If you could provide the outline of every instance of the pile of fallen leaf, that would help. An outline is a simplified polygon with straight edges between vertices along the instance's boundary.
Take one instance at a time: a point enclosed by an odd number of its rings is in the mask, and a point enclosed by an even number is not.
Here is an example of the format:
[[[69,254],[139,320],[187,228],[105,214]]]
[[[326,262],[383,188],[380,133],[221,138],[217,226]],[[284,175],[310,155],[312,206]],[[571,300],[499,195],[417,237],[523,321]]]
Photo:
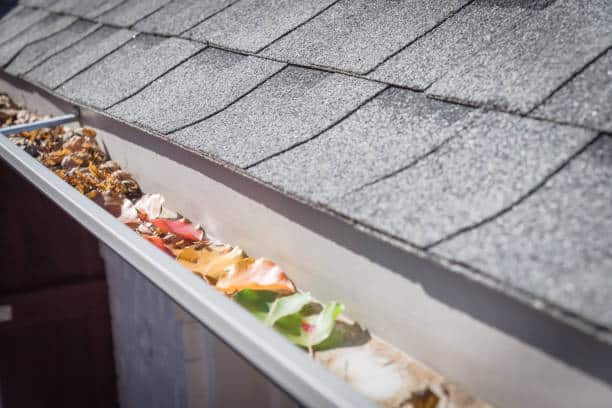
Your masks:
[[[269,259],[249,257],[244,251],[208,237],[203,227],[194,223],[165,206],[165,199],[159,194],[142,194],[139,185],[130,174],[123,170],[102,151],[97,143],[95,130],[85,128],[73,129],[59,126],[54,128],[44,128],[11,135],[10,139],[68,183],[104,208],[143,237],[214,287],[235,300],[267,325],[274,328],[294,343],[310,350],[314,347],[330,346],[329,342],[337,337],[332,335],[338,317],[343,310],[343,305],[333,301],[325,306],[318,303],[307,293],[299,292],[280,267]],[[31,122],[44,118],[18,107],[7,95],[0,95],[0,127]]]

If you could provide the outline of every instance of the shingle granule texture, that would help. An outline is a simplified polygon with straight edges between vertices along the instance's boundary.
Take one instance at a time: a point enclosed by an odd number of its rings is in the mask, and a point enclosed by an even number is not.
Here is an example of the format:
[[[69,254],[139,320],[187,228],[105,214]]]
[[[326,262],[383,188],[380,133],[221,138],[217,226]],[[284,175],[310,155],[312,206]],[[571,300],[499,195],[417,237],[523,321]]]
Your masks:
[[[559,121],[575,123],[594,128],[612,132],[612,50],[609,51],[562,88],[549,100],[535,111],[535,115]]]
[[[0,66],[4,66],[10,62],[23,48],[29,44],[47,37],[65,28],[77,20],[75,17],[53,15],[49,15],[33,25],[10,40],[0,45]]]
[[[156,11],[171,0],[148,0],[144,1],[138,0],[126,0],[106,13],[100,15],[97,20],[104,23],[126,27],[128,27],[136,23],[140,20]]]
[[[252,174],[282,189],[312,200],[325,203],[363,185],[403,167],[429,152],[469,123],[472,110],[427,98],[422,95],[398,89],[388,89],[347,118],[317,138],[258,165],[249,170]]]
[[[283,60],[305,64],[337,68],[341,70],[359,73],[366,73],[389,56],[420,36],[468,2],[466,0],[430,1],[421,0],[401,1],[375,0],[341,0],[315,18],[263,50],[262,54]]]
[[[55,55],[25,75],[25,78],[41,84],[51,89],[55,88],[118,48],[134,37],[136,33],[127,30],[119,29],[103,26],[77,43]]]
[[[338,199],[331,206],[336,209],[388,233],[419,246],[428,246],[462,229],[473,225],[502,211],[528,193],[595,137],[595,133],[581,129],[498,113],[489,112],[480,117],[467,129],[444,145],[437,151],[398,174]]]
[[[187,32],[186,36],[197,40],[206,41],[226,47],[252,52],[256,52],[289,31],[310,18],[334,2],[334,0],[242,0]]]
[[[608,0],[596,0],[585,2],[577,2],[573,0],[558,0],[548,7],[536,13],[528,19],[517,24],[495,39],[490,45],[445,75],[432,85],[428,92],[433,95],[472,104],[493,106],[506,110],[526,113],[549,96],[555,89],[599,54],[612,45],[612,2]]]
[[[30,6],[48,8],[52,5],[58,1],[59,0],[20,0],[19,3],[28,6]]]
[[[148,35],[138,35],[138,36],[85,71],[79,74],[57,89],[59,94],[97,108],[105,109],[125,98],[129,97],[140,89],[201,49],[202,45],[185,40],[172,38],[167,39]]]
[[[455,259],[479,269],[498,280],[542,298],[608,328],[612,327],[612,205],[612,137],[602,137],[576,158],[565,168],[548,181],[544,187],[505,214],[478,228],[460,235],[434,249],[438,253]]]
[[[237,166],[246,167],[303,141],[317,134],[333,124],[384,87],[380,84],[344,76],[295,67],[289,67],[276,75],[254,91],[222,112],[200,123],[170,135],[173,140],[191,148],[212,154]]]
[[[422,37],[383,64],[370,75],[371,78],[416,89],[425,89],[450,70],[464,63],[500,35],[504,35],[505,31],[534,12],[533,9],[521,7],[520,2],[507,2],[500,4],[486,0],[478,0],[456,14],[429,34]]]
[[[87,18],[94,18],[110,10],[123,2],[123,0],[59,0],[51,5],[49,9],[56,12],[61,12]]]
[[[40,10],[35,10],[19,6],[16,7],[6,14],[0,19],[0,44],[7,42],[13,37],[27,29],[31,25],[41,20],[50,14],[48,12]]]
[[[54,54],[73,44],[89,34],[100,26],[93,23],[80,20],[74,23],[65,29],[46,38],[26,46],[6,68],[6,72],[15,75],[21,75],[27,72]]]
[[[134,28],[140,31],[171,35],[178,35],[191,28],[231,4],[238,0],[176,0],[169,3],[151,15],[137,23]]]
[[[216,112],[251,90],[283,67],[284,64],[254,57],[249,57],[212,48],[208,48],[154,82],[142,91],[111,109],[109,113],[122,118],[127,121],[165,133],[194,122]]]

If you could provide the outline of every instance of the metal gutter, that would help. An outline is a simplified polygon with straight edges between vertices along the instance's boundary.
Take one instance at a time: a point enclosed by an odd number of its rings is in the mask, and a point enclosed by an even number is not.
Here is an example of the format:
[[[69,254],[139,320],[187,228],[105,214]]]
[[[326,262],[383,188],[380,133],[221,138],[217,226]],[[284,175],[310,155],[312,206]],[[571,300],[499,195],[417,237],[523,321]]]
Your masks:
[[[612,384],[612,341],[589,323],[548,305],[542,305],[537,298],[513,290],[483,276],[448,264],[412,247],[402,245],[327,210],[286,195],[249,177],[239,169],[231,168],[211,158],[172,144],[152,133],[121,122],[104,114],[87,108],[80,108],[80,118],[83,124],[107,131],[173,160],[207,176],[343,247],[420,285],[429,296],[559,360],[608,384]],[[97,236],[251,362],[304,404],[316,406],[339,405],[357,406],[369,403],[362,399],[353,402],[354,392],[326,371],[315,366],[299,351],[271,331],[244,316],[245,312],[210,288],[205,287],[169,259],[147,247],[149,245],[88,200],[74,191],[51,173],[4,138],[0,138],[0,155],[40,189]],[[22,91],[42,95],[65,111],[75,109],[72,104],[24,81],[0,72],[0,78]],[[240,317],[234,323],[226,321],[228,315]],[[271,335],[278,343],[266,343]],[[338,390],[347,395],[334,397]]]
[[[236,304],[207,285],[203,285],[201,280],[118,221],[110,214],[74,189],[14,144],[7,137],[0,137],[0,157],[103,242],[160,288],[181,306],[271,379],[305,405],[315,407],[337,406],[342,407],[360,407],[373,406],[370,402],[355,392],[346,384],[310,359],[308,355],[262,324]]]

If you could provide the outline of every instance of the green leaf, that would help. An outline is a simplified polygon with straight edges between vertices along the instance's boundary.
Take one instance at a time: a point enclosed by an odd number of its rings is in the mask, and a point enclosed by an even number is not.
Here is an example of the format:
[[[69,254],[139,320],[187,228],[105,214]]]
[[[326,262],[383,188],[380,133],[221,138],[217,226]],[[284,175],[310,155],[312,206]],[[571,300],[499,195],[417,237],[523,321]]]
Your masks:
[[[337,317],[343,312],[345,306],[334,301],[322,307],[317,303],[313,303],[309,293],[296,293],[289,296],[279,297],[276,292],[245,289],[240,291],[233,296],[234,300],[267,325],[272,326],[292,342],[298,345],[309,348],[323,342],[328,339],[334,330]],[[338,338],[334,344],[342,338]]]
[[[245,308],[259,319],[261,320],[265,320],[269,313],[270,307],[277,298],[277,293],[269,291],[261,291],[249,289],[243,289],[234,295],[233,299],[238,303]]]
[[[344,305],[336,302],[331,302],[325,306],[322,312],[317,316],[310,316],[305,319],[307,323],[314,326],[314,331],[309,333],[309,342],[308,346],[312,346],[320,343],[326,339],[332,332],[334,327],[336,318],[344,311]]]
[[[275,326],[284,336],[294,343],[304,347],[311,347],[320,343],[329,337],[333,330],[336,318],[341,314],[344,309],[342,304],[335,302],[331,302],[324,307],[321,313],[301,318],[300,314],[295,314],[287,316],[278,320]]]
[[[311,297],[309,293],[296,293],[292,295],[277,298],[271,306],[268,314],[265,320],[265,323],[270,326],[274,325],[281,318],[300,312],[304,306],[311,301]]]
[[[336,320],[332,333],[325,340],[314,347],[314,351],[321,351],[333,349],[341,347],[349,347],[362,345],[367,343],[371,338],[369,332],[361,327],[358,323],[349,324],[343,321]]]

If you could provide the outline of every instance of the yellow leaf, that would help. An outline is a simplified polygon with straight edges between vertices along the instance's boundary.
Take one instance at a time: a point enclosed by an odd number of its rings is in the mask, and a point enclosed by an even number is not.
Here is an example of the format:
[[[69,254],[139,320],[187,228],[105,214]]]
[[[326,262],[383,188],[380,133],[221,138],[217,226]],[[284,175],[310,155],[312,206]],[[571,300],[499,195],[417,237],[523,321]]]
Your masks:
[[[184,248],[179,251],[177,256],[177,260],[183,260],[192,263],[197,263],[197,262],[199,258],[199,253],[195,249],[191,247],[186,247],[188,248]]]

